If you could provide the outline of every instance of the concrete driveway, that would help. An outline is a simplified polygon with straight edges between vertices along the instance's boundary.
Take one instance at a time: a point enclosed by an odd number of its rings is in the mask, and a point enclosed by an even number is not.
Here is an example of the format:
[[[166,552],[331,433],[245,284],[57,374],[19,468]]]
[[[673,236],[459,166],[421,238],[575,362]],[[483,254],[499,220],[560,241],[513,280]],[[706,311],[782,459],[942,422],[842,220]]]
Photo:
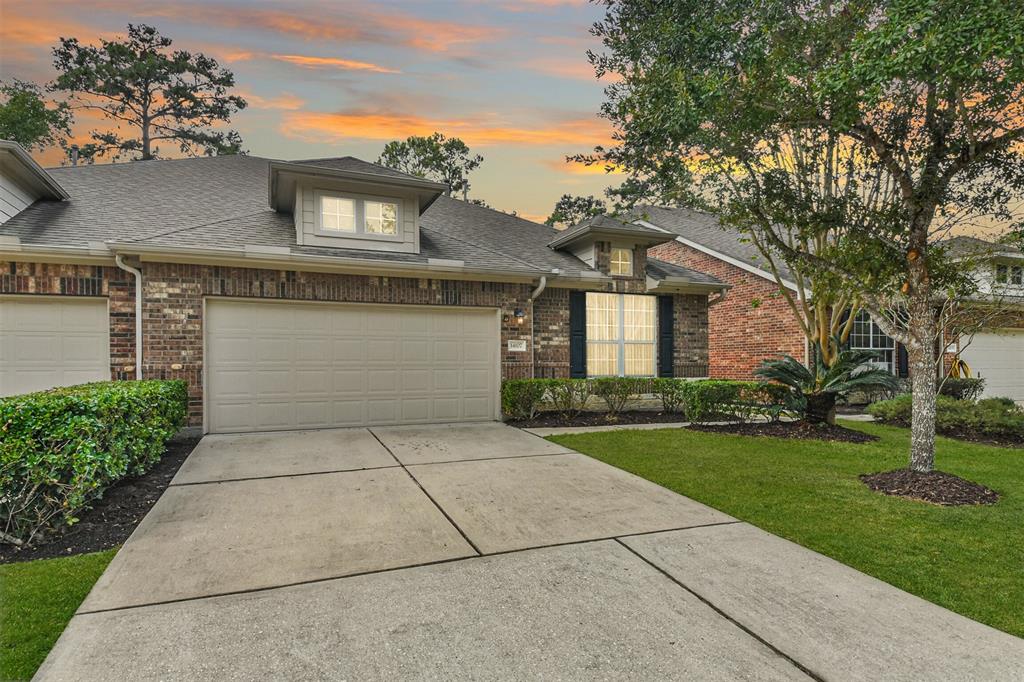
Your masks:
[[[1024,641],[988,628],[639,478],[519,430],[491,423],[205,437],[100,579],[37,674],[47,680],[509,678],[818,679],[1024,679]]]

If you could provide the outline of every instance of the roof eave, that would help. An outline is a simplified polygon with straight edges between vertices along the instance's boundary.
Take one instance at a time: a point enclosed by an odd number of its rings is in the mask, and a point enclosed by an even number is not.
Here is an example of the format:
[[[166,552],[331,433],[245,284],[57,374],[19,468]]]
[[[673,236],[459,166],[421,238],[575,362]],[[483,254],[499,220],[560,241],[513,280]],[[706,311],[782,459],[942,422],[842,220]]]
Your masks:
[[[61,201],[69,199],[70,195],[64,189],[46,170],[41,167],[21,145],[15,142],[6,140],[0,140],[0,151],[8,153],[16,159],[24,173],[27,180],[33,184],[33,188],[46,198]]]
[[[584,240],[596,240],[602,237],[622,238],[627,239],[635,243],[651,246],[672,241],[673,237],[667,233],[664,237],[653,234],[648,234],[628,229],[618,229],[603,227],[595,227],[577,231],[572,234],[559,235],[547,245],[556,250]]]

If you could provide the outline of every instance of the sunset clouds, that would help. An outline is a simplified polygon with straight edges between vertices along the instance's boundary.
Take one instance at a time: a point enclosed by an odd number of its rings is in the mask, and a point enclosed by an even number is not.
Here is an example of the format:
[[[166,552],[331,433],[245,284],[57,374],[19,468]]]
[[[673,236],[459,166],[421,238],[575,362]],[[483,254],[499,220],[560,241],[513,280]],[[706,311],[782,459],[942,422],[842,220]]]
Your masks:
[[[124,34],[128,22],[151,24],[174,41],[174,48],[206,53],[234,72],[238,92],[250,105],[229,123],[240,131],[249,153],[281,159],[350,154],[374,160],[386,141],[436,132],[461,138],[486,157],[473,182],[474,193],[496,207],[532,216],[545,216],[563,192],[599,194],[613,180],[600,168],[564,163],[565,157],[610,142],[611,128],[596,116],[605,80],[597,81],[584,53],[597,45],[587,31],[601,10],[583,0],[512,0],[481,3],[473,0],[392,0],[386,3],[349,0],[298,0],[275,4],[242,0],[53,0],[44,4],[26,0],[0,0],[0,79],[22,78],[44,83],[54,78],[51,51],[59,37],[75,37],[85,44]],[[73,136],[83,142],[91,130],[112,128],[109,121],[81,112]],[[54,149],[41,157],[45,163],[60,163],[61,152]]]

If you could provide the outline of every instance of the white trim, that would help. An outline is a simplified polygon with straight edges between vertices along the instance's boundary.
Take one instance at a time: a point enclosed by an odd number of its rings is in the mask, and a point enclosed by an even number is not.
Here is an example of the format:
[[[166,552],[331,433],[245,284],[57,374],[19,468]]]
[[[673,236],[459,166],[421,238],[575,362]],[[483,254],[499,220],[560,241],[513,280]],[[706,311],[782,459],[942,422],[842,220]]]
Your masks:
[[[751,273],[778,284],[774,275],[768,271],[722,253],[692,240],[676,235],[675,240],[683,244]],[[637,220],[637,224],[650,228],[673,234],[670,230],[665,229],[644,220]],[[787,288],[794,291],[798,290],[797,284],[782,278],[781,283]]]

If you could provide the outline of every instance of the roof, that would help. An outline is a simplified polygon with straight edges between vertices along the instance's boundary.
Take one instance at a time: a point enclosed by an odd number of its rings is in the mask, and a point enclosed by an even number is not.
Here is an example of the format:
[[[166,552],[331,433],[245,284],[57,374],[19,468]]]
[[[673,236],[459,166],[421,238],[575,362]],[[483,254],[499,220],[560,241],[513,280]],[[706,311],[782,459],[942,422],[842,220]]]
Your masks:
[[[551,248],[562,248],[582,239],[593,237],[618,236],[633,238],[653,244],[662,243],[670,240],[665,237],[664,232],[630,222],[626,222],[608,215],[598,215],[560,232],[550,243]]]
[[[657,280],[668,280],[673,279],[684,280],[700,284],[716,285],[720,287],[729,286],[712,275],[657,259],[647,258],[647,276]]]
[[[57,200],[68,199],[68,194],[64,189],[46,170],[41,167],[19,143],[7,140],[0,140],[0,158],[13,161],[14,167],[9,169],[41,197]]]
[[[994,242],[970,236],[955,236],[943,241],[948,250],[949,254],[956,258],[972,256],[1001,256],[1018,257],[1024,255],[1021,249],[1013,245],[998,242]]]
[[[0,227],[0,235],[17,237],[21,245],[94,249],[105,242],[125,251],[128,245],[141,249],[204,249],[307,256],[411,265],[458,261],[468,270],[515,272],[531,277],[555,273],[570,279],[589,277],[599,281],[602,275],[572,254],[550,248],[547,244],[561,233],[556,229],[495,210],[442,195],[420,216],[420,254],[359,249],[296,245],[294,217],[269,207],[267,193],[268,171],[277,161],[253,156],[239,155],[56,168],[49,173],[66,188],[71,201],[38,201]],[[358,173],[371,173],[398,179],[419,178],[350,157],[290,162],[294,164]],[[657,278],[684,277],[696,283],[718,282],[705,274],[663,263],[647,273]]]
[[[722,224],[716,215],[688,208],[673,208],[649,206],[641,206],[636,208],[632,215],[636,220],[643,220],[696,244],[755,268],[771,273],[770,266],[755,245],[746,240],[738,231]],[[792,273],[780,259],[776,262],[781,278],[792,280]]]

